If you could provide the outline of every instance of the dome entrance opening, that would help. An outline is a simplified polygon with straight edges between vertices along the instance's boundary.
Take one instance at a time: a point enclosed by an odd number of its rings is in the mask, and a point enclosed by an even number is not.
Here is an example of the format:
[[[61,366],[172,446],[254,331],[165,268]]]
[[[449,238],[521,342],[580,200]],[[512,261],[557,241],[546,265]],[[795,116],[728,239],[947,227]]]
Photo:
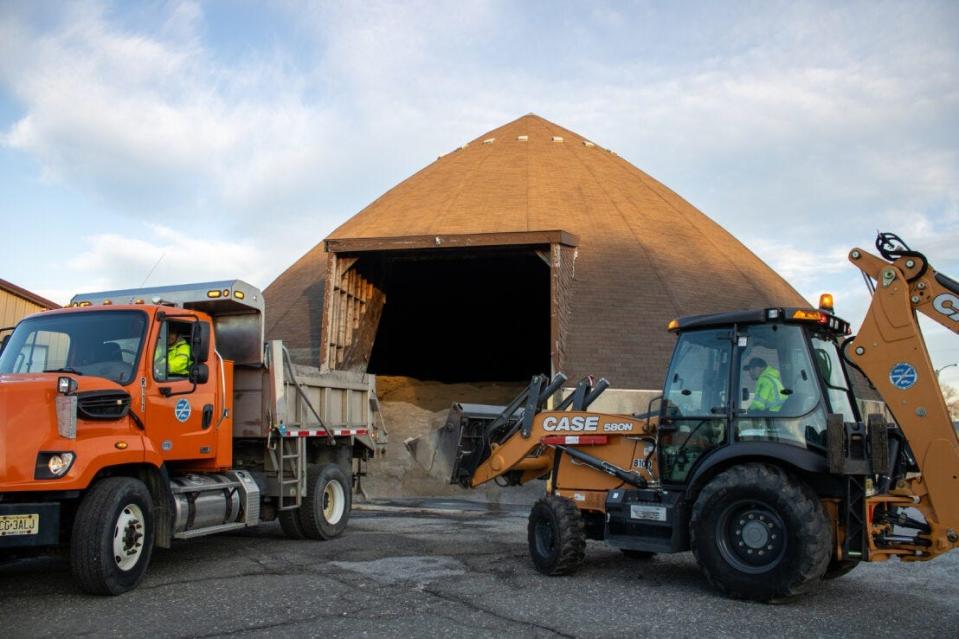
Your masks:
[[[572,279],[576,238],[562,231],[490,234],[341,239],[327,241],[329,281],[324,307],[322,362],[331,369],[361,370],[380,375],[449,383],[478,382],[527,382],[533,374],[548,374],[561,366],[564,329],[568,321],[568,294]]]
[[[453,250],[377,257],[367,256],[357,262],[356,269],[381,288],[386,299],[373,342],[368,371],[375,374],[401,376],[448,383],[528,380],[531,375],[550,371],[550,268],[532,251],[459,251]]]

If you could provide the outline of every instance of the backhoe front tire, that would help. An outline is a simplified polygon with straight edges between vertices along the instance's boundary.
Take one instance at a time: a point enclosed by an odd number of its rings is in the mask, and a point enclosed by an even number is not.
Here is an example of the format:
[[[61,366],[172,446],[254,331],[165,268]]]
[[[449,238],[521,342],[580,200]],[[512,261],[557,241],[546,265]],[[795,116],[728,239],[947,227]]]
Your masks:
[[[703,488],[694,505],[690,525],[690,540],[694,555],[709,582],[726,595],[736,598],[763,601],[781,600],[804,593],[822,578],[830,561],[832,536],[825,510],[813,490],[778,467],[759,463],[749,463],[734,467],[718,475]]]
[[[585,528],[579,511],[571,500],[551,495],[539,499],[534,505],[529,516],[528,531],[528,539],[531,558],[537,570],[546,575],[562,575],[572,573],[584,560],[586,543]]]
[[[70,545],[70,566],[77,584],[87,593],[99,595],[118,595],[133,589],[139,584],[151,559],[155,536],[153,503],[149,491],[141,481],[127,477],[109,477],[101,480],[90,488],[82,500],[75,516]]]

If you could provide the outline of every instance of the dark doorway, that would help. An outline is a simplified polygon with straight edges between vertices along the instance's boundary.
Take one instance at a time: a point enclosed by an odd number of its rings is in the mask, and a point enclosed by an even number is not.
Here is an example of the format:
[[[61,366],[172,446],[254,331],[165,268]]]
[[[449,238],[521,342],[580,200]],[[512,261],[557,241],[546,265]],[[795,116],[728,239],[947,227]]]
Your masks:
[[[404,252],[384,252],[362,257],[355,267],[385,292],[386,301],[376,334],[369,363],[369,372],[382,375],[398,375],[449,383],[499,381],[526,381],[535,373],[550,373],[550,267],[530,248],[513,247],[508,249],[487,248],[483,249]]]

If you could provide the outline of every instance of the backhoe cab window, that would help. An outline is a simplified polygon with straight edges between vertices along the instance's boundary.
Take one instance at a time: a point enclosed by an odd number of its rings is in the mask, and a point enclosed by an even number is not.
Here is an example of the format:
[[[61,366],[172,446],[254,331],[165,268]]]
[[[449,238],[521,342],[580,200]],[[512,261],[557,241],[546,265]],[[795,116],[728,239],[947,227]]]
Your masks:
[[[685,416],[698,416],[721,415],[726,412],[730,361],[731,331],[727,330],[707,330],[681,335],[667,378],[664,395],[669,404],[669,411]]]
[[[793,444],[805,447],[822,448],[825,444],[825,416],[816,369],[813,365],[802,327],[797,325],[765,324],[741,327],[737,340],[739,356],[736,438],[745,441],[773,441]]]
[[[818,370],[826,388],[832,412],[842,414],[845,422],[853,422],[857,421],[852,405],[849,386],[840,358],[836,344],[831,341],[814,336],[812,340],[813,351]]]
[[[732,331],[728,329],[698,331],[681,334],[675,350],[664,391],[666,402],[663,425],[668,427],[661,430],[659,438],[660,467],[664,481],[683,483],[699,458],[707,451],[722,444],[726,438],[726,422],[728,406],[728,391],[732,353]]]
[[[155,346],[154,353],[154,378],[158,381],[185,379],[188,377],[192,361],[190,345],[192,322],[165,321],[161,326]]]
[[[134,375],[146,324],[146,315],[137,311],[109,311],[43,315],[24,320],[17,326],[0,358],[0,373],[22,373],[61,372],[102,377],[123,384],[129,383]]]

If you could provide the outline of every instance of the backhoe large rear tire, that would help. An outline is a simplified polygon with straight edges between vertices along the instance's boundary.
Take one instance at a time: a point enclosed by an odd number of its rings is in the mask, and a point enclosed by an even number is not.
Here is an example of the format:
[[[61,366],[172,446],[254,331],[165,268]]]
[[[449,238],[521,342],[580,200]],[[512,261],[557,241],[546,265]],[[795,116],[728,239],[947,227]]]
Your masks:
[[[549,495],[540,499],[534,504],[529,517],[528,530],[528,539],[531,558],[537,570],[545,575],[562,575],[572,573],[584,559],[586,542],[585,529],[580,512],[570,500],[561,497]]]
[[[802,594],[822,578],[830,562],[832,537],[826,512],[814,492],[807,486],[778,467],[759,463],[749,463],[734,467],[718,475],[703,488],[694,505],[690,524],[691,546],[697,561],[710,583],[728,596],[759,601],[776,601]]]
[[[100,480],[90,488],[80,503],[74,521],[70,545],[70,566],[77,584],[87,593],[101,595],[118,595],[131,590],[137,586],[145,573],[151,558],[155,535],[153,502],[146,486],[139,480],[127,477],[111,477]]]

